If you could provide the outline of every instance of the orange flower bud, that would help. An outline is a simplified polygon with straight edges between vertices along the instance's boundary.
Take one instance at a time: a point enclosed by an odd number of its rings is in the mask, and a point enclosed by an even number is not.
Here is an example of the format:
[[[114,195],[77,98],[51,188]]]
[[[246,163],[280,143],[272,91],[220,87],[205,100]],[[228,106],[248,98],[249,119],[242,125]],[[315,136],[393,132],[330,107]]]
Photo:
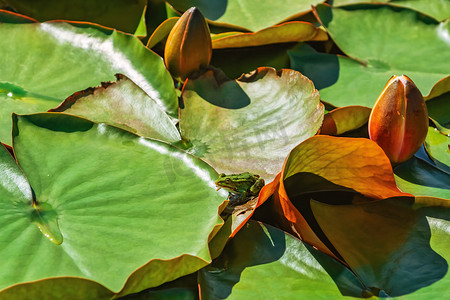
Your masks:
[[[370,139],[376,142],[384,151],[393,164],[397,164],[405,161],[412,157],[416,151],[420,148],[426,137],[428,129],[428,115],[426,106],[422,95],[417,87],[409,77],[404,75],[400,76],[393,76],[388,82],[376,102],[371,112],[368,125]]]
[[[212,53],[212,46],[209,28],[204,17],[196,7],[192,7],[183,14],[174,26],[170,32],[166,43],[164,56],[166,66],[173,77],[183,81],[190,75],[201,68],[209,65]]]

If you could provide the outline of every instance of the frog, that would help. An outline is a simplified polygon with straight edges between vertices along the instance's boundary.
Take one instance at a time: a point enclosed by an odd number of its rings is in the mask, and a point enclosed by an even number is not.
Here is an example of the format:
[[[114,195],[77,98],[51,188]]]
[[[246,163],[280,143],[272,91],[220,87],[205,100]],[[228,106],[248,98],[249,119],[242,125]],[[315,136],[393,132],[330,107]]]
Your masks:
[[[228,174],[221,173],[215,183],[218,187],[218,189],[223,188],[231,194],[229,198],[230,200],[235,199],[237,203],[241,203],[246,202],[252,198],[257,197],[260,191],[265,184],[264,180],[258,175],[247,172],[243,173],[237,174]]]

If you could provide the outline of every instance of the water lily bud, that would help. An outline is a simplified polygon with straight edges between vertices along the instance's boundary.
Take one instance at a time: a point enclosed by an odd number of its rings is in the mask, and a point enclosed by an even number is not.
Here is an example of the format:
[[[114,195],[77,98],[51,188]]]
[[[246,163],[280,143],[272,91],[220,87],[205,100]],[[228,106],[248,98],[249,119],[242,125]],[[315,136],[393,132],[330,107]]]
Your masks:
[[[374,141],[383,149],[390,160],[394,165],[405,161],[412,157],[416,151],[420,148],[426,137],[428,129],[428,115],[426,106],[422,95],[417,87],[409,77],[403,75],[401,76],[393,76],[388,82],[376,102],[371,112],[368,125],[370,139]]]
[[[192,7],[183,14],[174,26],[169,34],[166,44],[164,53],[166,66],[173,77],[183,81],[191,74],[201,68],[209,65],[212,53],[212,46],[209,28],[204,17],[196,7]]]

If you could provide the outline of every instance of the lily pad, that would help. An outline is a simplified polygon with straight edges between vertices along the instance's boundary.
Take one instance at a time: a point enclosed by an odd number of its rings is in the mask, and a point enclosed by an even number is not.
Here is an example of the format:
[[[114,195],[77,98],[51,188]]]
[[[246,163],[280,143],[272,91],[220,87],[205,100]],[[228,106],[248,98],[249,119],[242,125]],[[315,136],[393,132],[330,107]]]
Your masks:
[[[182,92],[183,104],[180,114],[180,129],[182,137],[193,143],[189,151],[205,160],[221,173],[241,173],[246,171],[258,174],[267,181],[271,181],[280,171],[287,153],[298,143],[315,134],[320,127],[323,117],[323,106],[319,101],[319,95],[310,80],[295,71],[285,69],[277,72],[271,68],[261,68],[236,80],[229,80],[222,72],[210,70],[200,77],[186,82]]]
[[[447,93],[449,91],[450,87],[450,74],[449,76],[445,77],[436,83],[432,88],[429,94],[425,96],[424,95],[424,100],[427,101],[431,99],[436,98]]]
[[[318,31],[312,24],[307,22],[293,21],[270,27],[261,30],[253,33],[236,33],[232,34],[228,33],[219,34],[212,37],[212,43],[213,49],[233,48],[257,46],[279,43],[298,42],[310,40],[314,38]]]
[[[410,193],[417,196],[426,196],[450,199],[450,174],[442,170],[438,167],[414,156],[414,157],[406,162],[401,164],[394,169],[396,184],[402,191]]]
[[[240,77],[244,74],[253,71],[261,66],[272,67],[276,69],[283,69],[290,68],[290,60],[287,51],[296,45],[291,43],[286,44],[274,44],[262,46],[235,48],[215,49],[212,56],[211,65],[220,69],[230,78],[235,79]]]
[[[276,228],[260,223],[249,221],[228,244],[220,257],[211,264],[200,271],[199,281],[202,298],[209,299],[309,299],[354,299],[353,297],[367,296],[364,292],[365,288],[353,274],[340,263],[310,246]]]
[[[15,0],[8,3],[15,11],[33,18],[39,21],[59,20],[83,21],[96,23],[130,33],[134,33],[138,27],[140,20],[145,8],[147,1],[143,0],[130,1],[126,0],[112,0],[107,2],[95,0],[70,1],[44,0]]]
[[[92,88],[76,93],[68,98],[56,108],[49,111],[62,112],[83,117],[98,123],[106,123],[127,130],[144,137],[158,139],[169,142],[174,142],[182,140],[176,127],[168,116],[154,100],[124,75],[117,75],[117,82],[103,83],[100,87]]]
[[[178,21],[179,17],[173,17],[168,19],[167,19],[158,26],[152,34],[149,39],[147,43],[147,48],[152,48],[157,44],[166,38],[169,34],[171,30],[176,23]]]
[[[450,92],[440,96],[427,101],[426,102],[428,113],[433,122],[437,122],[441,128],[437,129],[444,133],[450,132],[450,114],[448,113],[450,110]]]
[[[425,145],[427,152],[436,165],[443,170],[450,174],[450,137],[445,135],[441,134],[437,129],[429,127],[428,133],[425,141]]]
[[[375,295],[395,297],[403,296],[407,299],[416,292],[425,295],[420,289],[424,288],[432,292],[444,291],[450,279],[448,269],[450,240],[448,236],[450,223],[450,201],[436,198],[399,198],[355,205],[331,205],[316,201],[311,201],[312,211],[318,223],[328,238],[349,265],[352,270],[364,284],[372,290]]]
[[[339,6],[353,4],[357,4],[374,3],[378,4],[383,3],[388,4],[392,6],[409,8],[418,11],[434,18],[439,21],[442,21],[450,17],[450,5],[449,1],[445,0],[365,0],[367,1],[359,0],[333,0],[333,6]]]
[[[304,46],[290,53],[291,57],[292,68],[311,78],[320,91],[321,99],[336,106],[360,105],[372,107],[389,78],[393,75],[406,74],[412,79],[424,95],[429,94],[433,86],[442,79],[448,76],[448,71],[450,67],[450,46],[443,37],[449,29],[450,23],[427,23],[416,12],[408,10],[396,11],[389,7],[383,6],[378,6],[367,9],[346,10],[342,8],[332,8],[320,4],[317,8],[317,13],[331,37],[343,52],[351,58],[327,54],[319,54]],[[435,64],[435,53],[440,53],[441,64]],[[322,79],[318,74],[323,74],[325,70],[329,74]],[[450,90],[450,86],[446,86],[446,91]]]
[[[319,133],[329,135],[339,135],[349,131],[357,129],[367,123],[370,115],[371,109],[367,107],[361,106],[347,106],[345,107],[337,108],[331,111],[325,115],[323,125]]]
[[[200,9],[203,15],[209,20],[219,24],[243,28],[253,31],[257,31],[262,29],[279,23],[294,16],[311,10],[311,6],[323,2],[320,0],[288,0],[281,2],[266,0],[174,0],[168,0],[169,3],[178,10],[185,11],[191,7],[195,6]]]
[[[103,124],[96,124],[81,118],[58,113],[46,113],[14,117],[14,152],[26,178],[8,153],[1,149],[1,164],[6,167],[1,174],[1,222],[0,249],[3,263],[0,288],[14,299],[29,299],[28,289],[37,295],[55,298],[61,291],[57,284],[62,282],[67,294],[77,294],[80,281],[84,290],[93,285],[96,294],[130,294],[149,288],[191,273],[207,265],[211,260],[208,243],[222,222],[217,211],[224,198],[216,192],[214,183],[217,173],[203,161],[163,142],[141,138],[129,132]],[[169,268],[172,272],[160,272]],[[48,286],[42,290],[35,287]]]
[[[25,113],[45,111],[55,106],[75,92],[91,87],[98,86],[101,82],[114,80],[114,74],[119,73],[124,74],[143,90],[167,112],[175,115],[177,111],[177,99],[172,80],[159,56],[145,48],[136,37],[94,25],[59,22],[49,22],[45,23],[13,24],[0,23],[0,47],[2,51],[0,62],[2,69],[0,76],[0,120],[0,140],[10,144],[11,123],[10,118],[12,112]]]
[[[287,159],[283,169],[279,187],[274,196],[274,209],[278,216],[277,223],[281,223],[281,228],[315,247],[321,251],[343,262],[344,260],[339,253],[328,240],[312,215],[310,204],[310,198],[318,199],[335,204],[343,204],[373,201],[393,197],[412,196],[402,192],[396,187],[390,163],[383,151],[377,144],[367,139],[335,137],[319,135],[308,139],[292,150]]]
[[[327,191],[336,191],[357,192],[373,199],[383,199],[392,197],[411,196],[408,194],[400,192],[396,185],[391,165],[383,150],[374,142],[368,139],[335,137],[318,135],[305,141],[292,150],[287,159],[283,171],[283,178],[289,198],[302,194]]]

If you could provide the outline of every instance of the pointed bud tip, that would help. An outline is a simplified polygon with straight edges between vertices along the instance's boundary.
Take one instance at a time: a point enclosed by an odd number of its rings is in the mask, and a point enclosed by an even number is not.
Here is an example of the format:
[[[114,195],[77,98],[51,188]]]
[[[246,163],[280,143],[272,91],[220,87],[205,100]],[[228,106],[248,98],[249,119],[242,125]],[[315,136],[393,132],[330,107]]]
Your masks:
[[[180,18],[174,26],[169,34],[166,44],[164,56],[165,64],[172,76],[183,81],[189,76],[199,70],[208,66],[210,62],[212,54],[212,46],[209,28],[205,19],[198,8],[191,6]]]
[[[403,162],[411,158],[424,142],[428,129],[428,114],[424,100],[419,90],[411,79],[405,75],[391,77],[376,102],[370,115],[369,124],[369,133],[370,139],[376,142],[385,152],[393,164],[395,164]]]

